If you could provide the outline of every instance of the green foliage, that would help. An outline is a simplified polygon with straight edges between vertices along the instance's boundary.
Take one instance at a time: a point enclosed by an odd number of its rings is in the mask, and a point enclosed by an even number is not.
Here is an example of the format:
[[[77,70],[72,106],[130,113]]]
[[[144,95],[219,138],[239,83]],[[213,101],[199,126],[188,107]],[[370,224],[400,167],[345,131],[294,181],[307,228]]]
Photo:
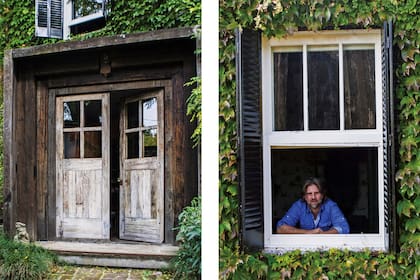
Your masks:
[[[220,198],[219,202],[220,224],[220,274],[222,278],[241,279],[374,279],[416,279],[420,273],[420,210],[419,206],[420,188],[420,59],[420,22],[418,1],[414,0],[401,1],[391,0],[377,1],[319,0],[315,1],[301,0],[220,0],[220,9],[220,109],[219,124],[220,146]],[[363,28],[382,27],[382,22],[391,19],[394,24],[394,47],[398,58],[394,66],[396,78],[396,105],[399,116],[398,131],[399,156],[398,161],[397,186],[400,197],[396,211],[400,217],[400,254],[380,254],[375,256],[367,252],[360,253],[334,250],[326,253],[308,253],[292,252],[281,256],[269,255],[246,255],[239,251],[238,238],[239,210],[236,152],[236,147],[235,90],[235,49],[233,32],[235,28],[247,28],[258,29],[267,37],[283,37],[299,30],[314,30],[346,28]]]
[[[7,279],[20,280],[45,279],[52,265],[57,262],[56,257],[51,253],[40,247],[30,244],[26,244],[10,240],[0,232],[0,278],[7,280]]]
[[[202,92],[201,87],[201,77],[193,77],[190,81],[185,84],[185,86],[196,86],[192,90],[190,95],[187,100],[187,115],[190,116],[190,122],[197,122],[197,125],[191,137],[193,141],[195,147],[200,143],[201,137],[202,120],[201,101]]]
[[[191,205],[186,207],[181,213],[178,218],[179,226],[173,229],[178,231],[176,239],[180,244],[180,247],[176,257],[172,260],[172,264],[175,270],[175,279],[200,279],[201,271],[201,197],[197,197],[192,200]]]
[[[111,1],[111,12],[105,28],[106,32],[114,34],[126,34],[138,31],[145,31],[168,28],[199,25],[201,20],[201,2],[198,0],[168,0],[164,1],[154,0],[146,0],[142,1]]]

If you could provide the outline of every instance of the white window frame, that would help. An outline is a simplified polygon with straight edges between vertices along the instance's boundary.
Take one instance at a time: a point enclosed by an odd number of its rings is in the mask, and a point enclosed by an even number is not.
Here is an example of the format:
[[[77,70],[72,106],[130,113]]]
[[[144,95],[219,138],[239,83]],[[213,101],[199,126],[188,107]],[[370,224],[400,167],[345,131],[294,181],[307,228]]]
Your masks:
[[[104,11],[104,9],[103,9],[96,13],[74,19],[73,18],[73,0],[63,0],[63,38],[68,39],[71,34],[71,27],[80,24],[100,18],[104,17],[105,16]],[[106,5],[106,0],[102,0],[103,5]]]
[[[385,227],[384,188],[383,127],[382,123],[383,117],[382,100],[383,96],[382,89],[381,30],[372,29],[370,30],[348,30],[311,32],[307,31],[297,32],[293,35],[280,39],[262,37],[262,90],[263,134],[264,220],[264,246],[266,251],[287,251],[296,249],[307,250],[338,248],[346,248],[352,250],[360,250],[366,248],[373,250],[388,250],[388,233]],[[312,148],[339,148],[341,147],[376,147],[378,158],[378,191],[379,233],[361,234],[310,235],[296,234],[292,235],[272,234],[272,212],[271,149]],[[307,101],[307,86],[306,62],[303,63],[303,81],[304,131],[274,131],[274,110],[273,53],[276,49],[299,46],[303,46],[303,61],[307,60],[305,50],[312,45],[320,46],[325,45],[339,45],[339,90],[340,130],[308,130]],[[375,129],[358,129],[344,130],[344,111],[343,46],[343,45],[373,45],[375,53],[375,76],[376,122]]]

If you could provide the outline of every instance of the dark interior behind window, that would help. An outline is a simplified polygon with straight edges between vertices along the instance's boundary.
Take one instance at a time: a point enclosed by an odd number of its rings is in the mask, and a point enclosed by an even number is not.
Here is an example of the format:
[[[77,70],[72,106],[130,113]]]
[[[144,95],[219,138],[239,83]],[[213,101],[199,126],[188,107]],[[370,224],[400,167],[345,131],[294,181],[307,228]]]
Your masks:
[[[327,195],[338,204],[349,222],[351,233],[379,233],[378,202],[378,189],[377,148],[364,147],[362,148],[316,148],[294,149],[272,149],[271,154],[272,189],[272,216],[273,234],[276,222],[281,219],[293,203],[301,197],[301,191],[303,183],[308,177],[319,177],[327,189]]]

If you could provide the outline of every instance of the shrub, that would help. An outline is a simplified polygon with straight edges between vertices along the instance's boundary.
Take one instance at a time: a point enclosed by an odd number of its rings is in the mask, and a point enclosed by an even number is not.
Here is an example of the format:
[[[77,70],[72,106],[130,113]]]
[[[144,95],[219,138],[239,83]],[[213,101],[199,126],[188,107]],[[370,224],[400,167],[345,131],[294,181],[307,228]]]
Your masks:
[[[180,247],[176,257],[172,261],[172,265],[175,271],[175,279],[200,279],[201,273],[201,197],[197,197],[192,200],[191,205],[184,208],[178,218],[179,226],[173,229],[179,231],[175,239],[180,243]]]
[[[0,279],[9,280],[7,279],[20,280],[45,279],[50,268],[57,260],[56,256],[44,249],[33,244],[26,244],[21,242],[17,242],[9,239],[2,233],[0,233]]]

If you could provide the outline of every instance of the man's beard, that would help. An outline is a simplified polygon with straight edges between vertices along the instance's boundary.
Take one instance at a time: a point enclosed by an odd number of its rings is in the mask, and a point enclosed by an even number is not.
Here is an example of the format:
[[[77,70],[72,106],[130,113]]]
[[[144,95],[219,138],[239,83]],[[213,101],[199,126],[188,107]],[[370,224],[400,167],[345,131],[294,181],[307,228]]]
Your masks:
[[[315,202],[311,202],[310,205],[311,208],[314,209],[318,208],[320,205],[321,204],[317,201]]]

